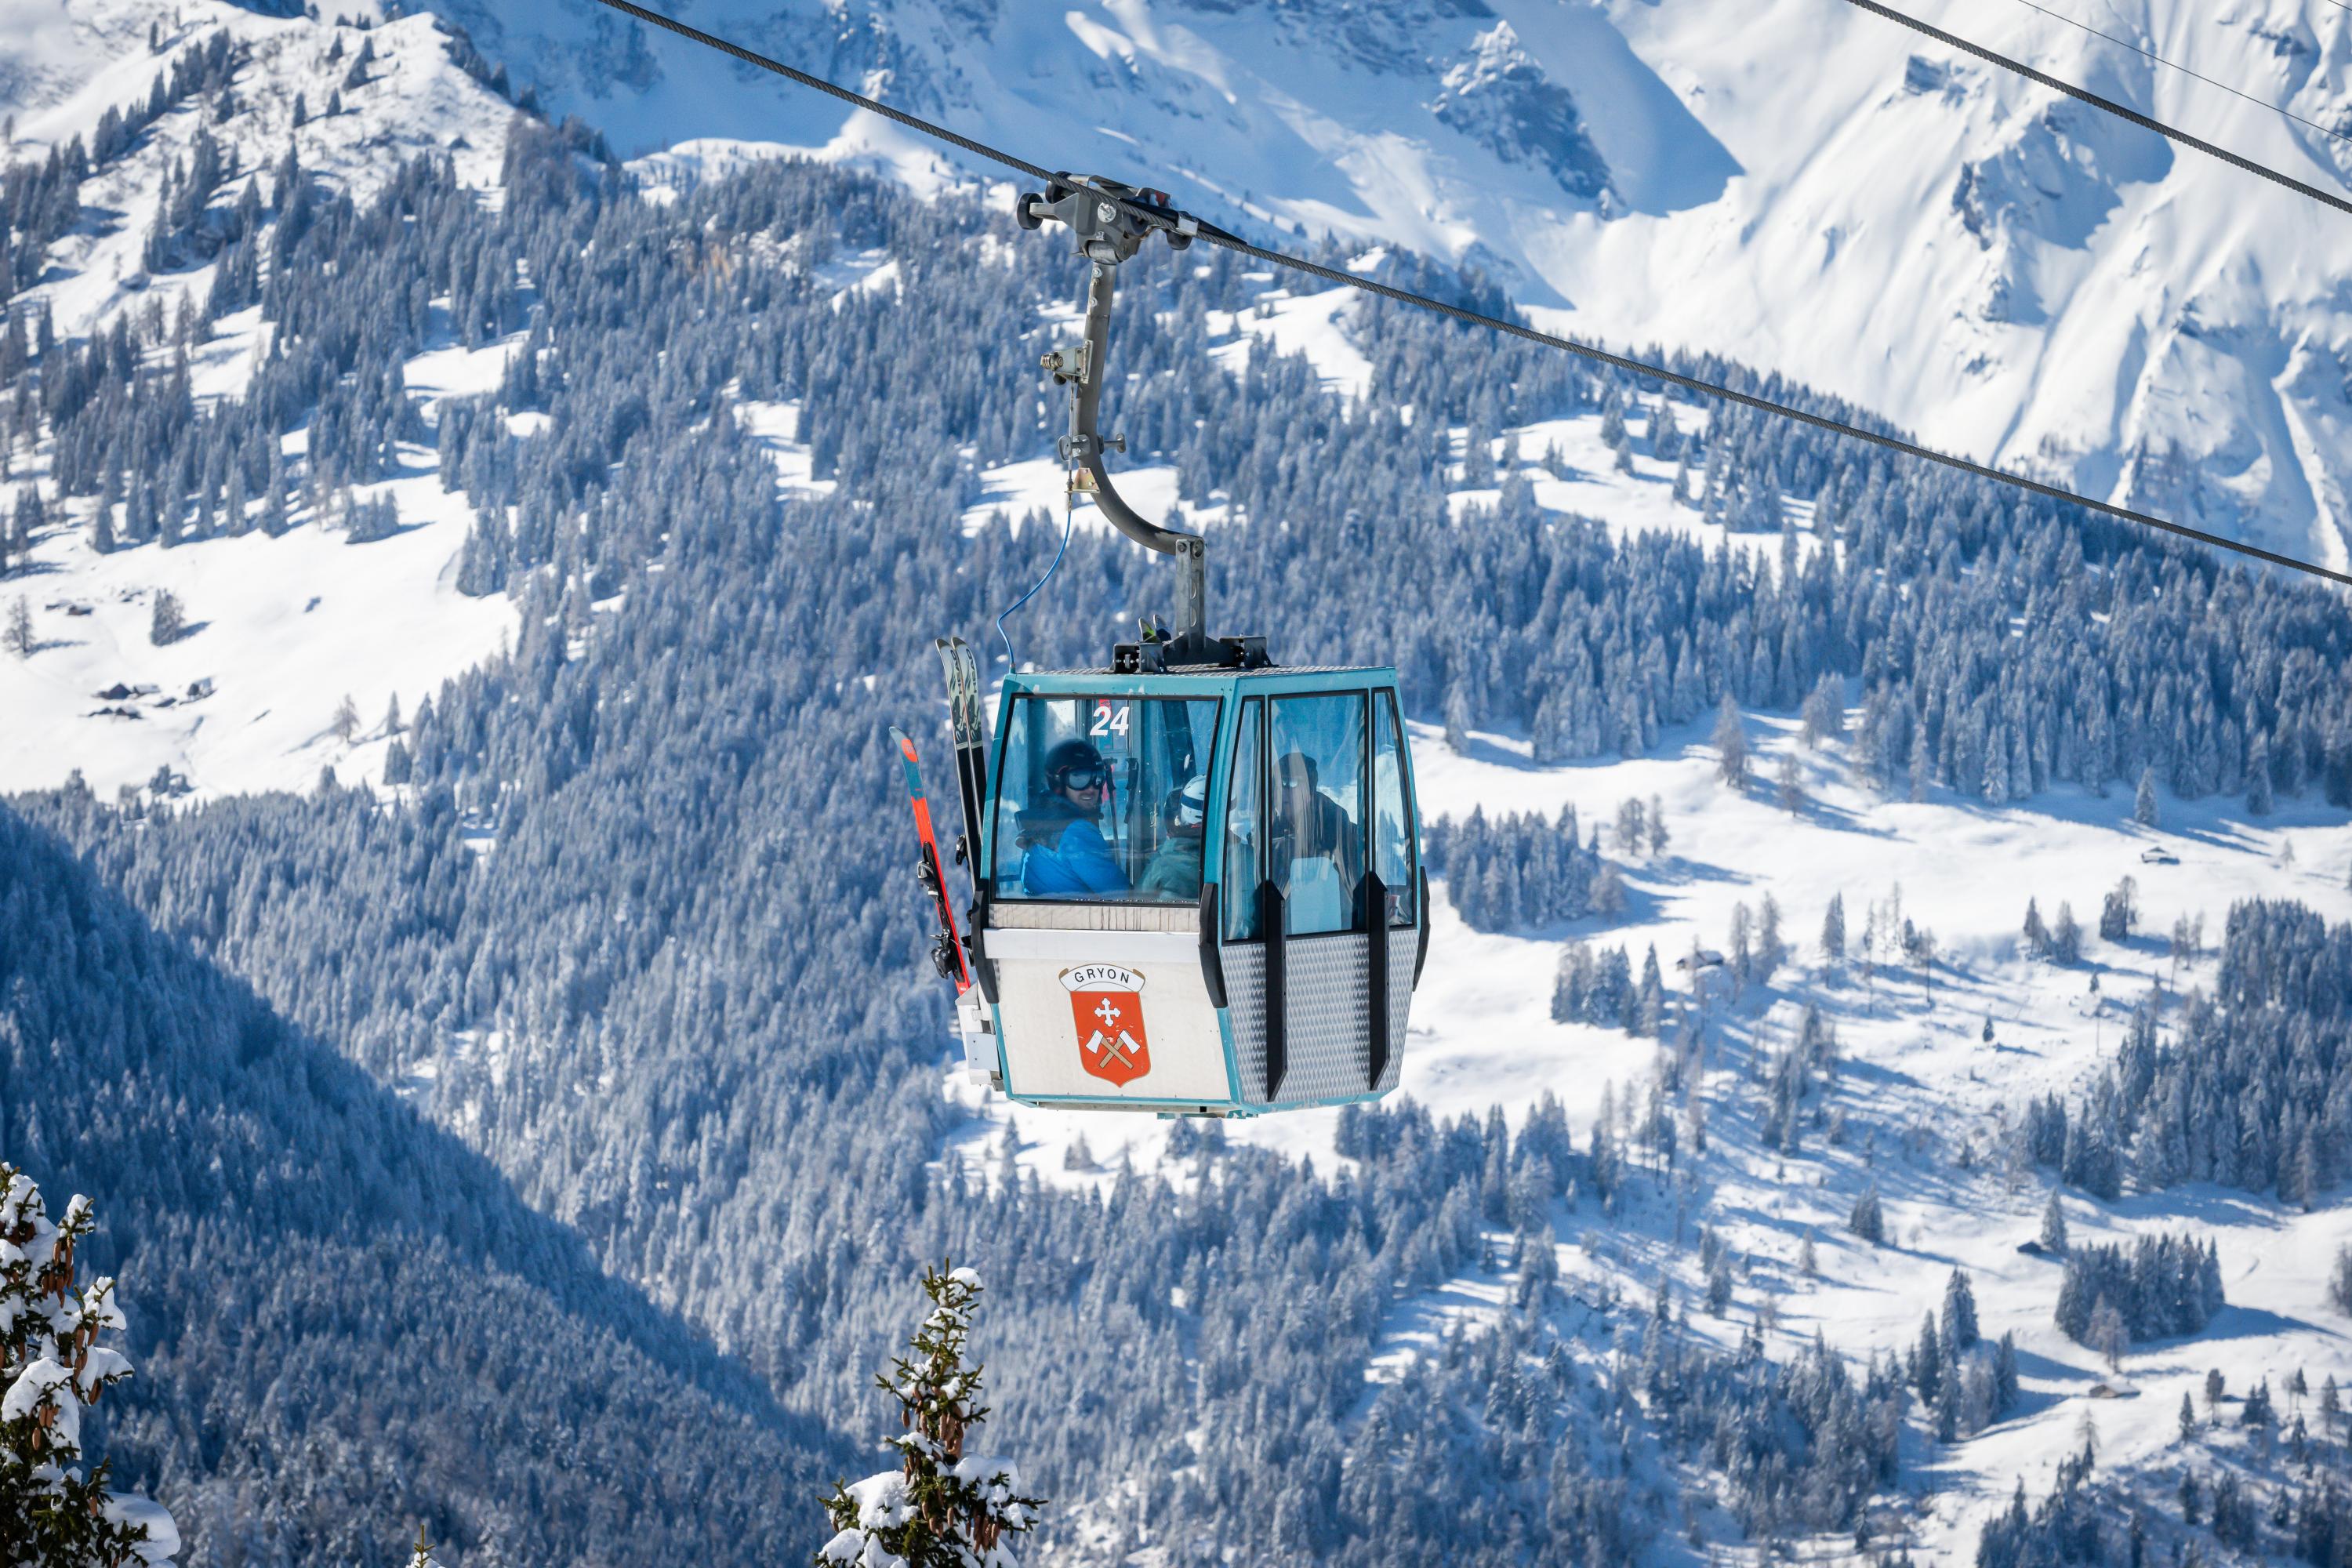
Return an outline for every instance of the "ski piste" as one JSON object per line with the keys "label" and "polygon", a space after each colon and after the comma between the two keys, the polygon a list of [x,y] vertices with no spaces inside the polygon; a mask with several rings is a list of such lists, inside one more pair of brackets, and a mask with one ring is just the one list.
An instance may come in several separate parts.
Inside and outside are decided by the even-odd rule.
{"label": "ski piste", "polygon": [[960,998],[971,988],[972,982],[950,900],[915,744],[904,731],[892,725],[889,731],[899,756],[921,849],[919,875],[940,924],[932,943],[933,962],[942,976],[954,982]]}

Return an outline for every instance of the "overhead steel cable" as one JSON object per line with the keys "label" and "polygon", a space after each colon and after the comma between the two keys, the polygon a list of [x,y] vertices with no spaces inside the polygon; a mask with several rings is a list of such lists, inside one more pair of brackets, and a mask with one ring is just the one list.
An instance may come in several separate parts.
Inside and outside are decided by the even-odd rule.
{"label": "overhead steel cable", "polygon": [[[1195,238],[1265,262],[1580,357],[1717,399],[1772,415],[2080,509],[2352,587],[2352,574],[2073,491],[2046,482],[1688,374],[1253,244],[1206,223],[1097,190],[1097,194],[1150,227]],[[598,0],[601,4],[711,47],[1049,184],[1070,179],[1030,162],[625,0]]]}
{"label": "overhead steel cable", "polygon": [[2117,101],[2042,71],[2023,62],[1972,42],[1875,0],[1846,0],[1851,5],[1912,29],[1943,44],[1989,62],[2188,146],[2351,216],[2352,199],[2313,185],[2173,127]]}
{"label": "overhead steel cable", "polygon": [[2046,16],[2137,53],[2146,58],[2239,98],[2260,108],[2270,110],[2336,140],[2352,142],[2352,135],[2313,121],[2283,105],[2268,101],[2158,53],[2146,47],[2030,0],[2017,2]]}

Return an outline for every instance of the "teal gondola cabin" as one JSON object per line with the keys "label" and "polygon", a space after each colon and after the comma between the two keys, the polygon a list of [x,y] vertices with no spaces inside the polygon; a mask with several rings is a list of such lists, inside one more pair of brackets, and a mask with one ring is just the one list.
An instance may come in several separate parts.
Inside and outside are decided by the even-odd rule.
{"label": "teal gondola cabin", "polygon": [[1238,1116],[1377,1100],[1398,1084],[1410,1002],[1426,947],[1427,912],[1410,759],[1391,669],[1198,668],[1155,673],[1107,670],[1012,675],[1003,682],[971,937],[981,995],[963,1012],[968,1063],[1017,1101],[1039,1106]]}

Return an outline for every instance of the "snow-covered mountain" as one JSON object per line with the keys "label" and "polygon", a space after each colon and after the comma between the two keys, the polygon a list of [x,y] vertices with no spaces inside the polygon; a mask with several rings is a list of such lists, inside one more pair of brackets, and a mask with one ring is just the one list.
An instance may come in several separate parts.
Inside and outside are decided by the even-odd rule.
{"label": "snow-covered mountain", "polygon": [[[1900,1539],[1958,1561],[2021,1475],[2038,1496],[2095,1408],[2111,1469],[2153,1488],[2175,1467],[2177,1396],[2309,1367],[2315,1384],[2342,1338],[2321,1277],[2352,1215],[2337,1188],[2307,1210],[2252,1187],[2156,1184],[2111,1202],[2064,1200],[2085,1241],[2193,1226],[2226,1249],[2231,1317],[2134,1354],[2118,1405],[2099,1358],[2050,1320],[2060,1266],[2018,1244],[2033,1236],[2043,1179],[2013,1152],[2018,1105],[2035,1093],[2073,1094],[2104,1071],[2132,1007],[2179,1027],[2185,987],[2213,983],[2213,952],[2173,955],[2157,933],[2239,900],[2292,897],[2330,919],[2351,915],[2352,829],[2308,781],[2270,814],[2237,798],[2164,799],[2162,831],[2134,821],[2134,802],[2059,783],[2030,798],[1984,799],[1973,772],[1904,800],[1836,733],[1809,745],[1785,710],[1748,714],[1785,793],[1726,787],[1706,723],[1666,728],[1643,755],[1547,762],[1528,735],[1415,728],[1422,804],[1454,820],[1644,803],[1673,825],[1623,862],[1626,905],[1551,924],[1473,930],[1441,881],[1436,955],[1416,1007],[1407,1092],[1438,1116],[1522,1126],[1548,1092],[1582,1139],[1613,1108],[1646,1165],[1621,1203],[1543,1194],[1539,1215],[1474,1224],[1459,1267],[1386,1275],[1364,1402],[1417,1359],[1505,1326],[1538,1270],[1514,1227],[1549,1226],[1569,1297],[1550,1326],[1595,1389],[1668,1280],[1704,1301],[1720,1270],[1738,1279],[1727,1311],[1692,1311],[1690,1338],[1734,1353],[1750,1333],[1776,1363],[1792,1364],[1818,1333],[1855,1361],[1904,1349],[1957,1267],[1974,1275],[1988,1335],[2014,1331],[2025,1403],[1942,1447],[1912,1431],[1900,1479],[1921,1499]],[[753,14],[713,0],[696,17],[904,100],[972,112],[988,133],[1053,162],[1230,183],[1201,205],[1270,225],[1378,237],[1502,271],[1581,331],[1725,349],[2018,458],[2053,462],[2041,438],[2086,420],[2071,470],[2136,495],[2206,485],[2272,537],[2305,539],[2289,490],[2343,461],[2315,343],[2339,341],[2325,229],[2285,197],[2209,182],[2188,157],[1906,52],[1832,0],[1775,7],[1716,38],[1722,10],[1124,5],[1063,15],[913,5]],[[458,290],[433,294],[423,348],[396,365],[419,425],[353,501],[397,503],[401,531],[349,543],[331,492],[298,507],[282,535],[261,531],[98,551],[93,496],[56,499],[54,442],[27,437],[0,479],[0,517],[40,486],[54,507],[0,602],[29,602],[38,647],[0,659],[0,790],[58,784],[79,766],[104,795],[162,767],[209,795],[383,774],[393,727],[375,721],[532,630],[511,593],[459,594],[457,565],[476,510],[443,481],[454,399],[500,393],[512,449],[541,450],[592,421],[575,384],[547,408],[504,385],[539,297],[527,276],[500,332],[460,331]],[[156,72],[226,28],[251,49],[233,88],[174,103],[91,174],[87,223],[45,247],[46,272],[20,300],[83,339],[203,298],[214,266],[148,268],[145,246],[200,137],[226,147],[224,211],[292,143],[314,179],[366,197],[406,154],[450,153],[480,211],[514,213],[531,185],[496,188],[513,108],[451,16],[488,55],[608,128],[639,169],[682,188],[780,146],[818,147],[936,186],[934,152],[578,4],[555,12],[452,5],[365,29],[189,1],[0,2],[13,42],[1,84],[26,163],[148,100]],[[765,1157],[806,1131],[805,1101],[769,1116],[740,1084],[710,1089],[740,1145],[688,1131],[667,1091],[719,1054],[839,1032],[740,1013],[703,1038],[649,1026],[597,991],[638,960],[602,944],[653,928],[643,905],[617,900],[608,921],[517,898],[458,933],[414,940],[465,980],[347,1011],[282,978],[346,951],[407,963],[409,939],[238,936],[223,955],[729,1348],[782,1342],[745,1302],[799,1310],[777,1267],[799,1268],[818,1244],[767,1225],[772,1194],[803,1187],[755,1172],[674,1200],[754,1288],[672,1268],[645,1215],[673,1201],[647,1135],[732,1170],[714,1148]],[[1475,458],[1455,425],[1433,477],[1467,528],[1523,490],[1532,533],[1675,531],[1714,549],[1773,549],[1723,498],[1681,495],[1652,394],[1490,431]],[[943,1133],[890,1167],[1113,1195],[1125,1163],[1181,1186],[1212,1168],[1192,1126],[1017,1111],[951,1084]],[[844,884],[836,855],[897,855],[877,816],[821,818],[762,804],[660,865],[663,876],[619,877],[591,852],[581,908],[622,888],[694,883],[751,844],[792,875],[753,880],[803,912]],[[1200,318],[1203,360],[1243,383],[1258,342],[1305,354],[1327,390],[1374,398],[1378,347],[1342,290],[1292,291],[1272,272]],[[875,418],[866,381],[724,394],[743,447],[797,500],[875,482],[829,477],[810,432]],[[1553,1015],[1564,943],[1656,948],[1675,1005],[1696,1020],[1697,1047]],[[563,887],[569,838],[645,808],[659,841],[693,788],[577,787],[451,879]],[[808,234],[814,310],[898,331],[892,302],[937,282],[893,246]],[[923,983],[764,935],[750,963],[684,921],[652,945],[785,991]],[[1059,468],[1019,438],[949,463],[966,533],[1060,500]],[[316,826],[301,802],[240,803],[140,823],[174,871],[204,854],[202,816],[257,826],[221,853],[239,868],[275,863]],[[2088,942],[2081,967],[2032,957],[2018,934],[2022,900],[2084,910],[2127,874],[2139,879],[2140,931]],[[1842,1063],[1800,1146],[1767,1135],[1768,1079],[1792,1054],[1809,1006],[1834,1022]],[[744,701],[757,736],[845,756],[876,725],[865,698]],[[1732,990],[1673,961],[1732,935],[1768,896],[1792,950],[1779,975]],[[272,349],[278,324],[240,310],[189,350],[198,400],[236,400]],[[1336,1114],[1279,1118],[1232,1131],[1355,1180]],[[614,596],[585,591],[564,605],[581,649],[600,624],[637,631],[658,562]],[[2266,22],[2265,61],[2344,43],[2334,21]],[[1808,497],[1789,498],[1791,563],[1843,547]],[[594,973],[559,1010],[497,990],[499,975]],[[799,235],[713,241],[712,258],[798,267]],[[1635,1100],[1683,1076],[1665,1121],[1693,1130],[1677,1165]],[[1139,455],[1129,488],[1149,507],[1179,506],[1179,468]],[[1841,963],[1811,940],[1832,897],[1848,900],[1856,951]],[[611,325],[551,311],[553,374]],[[853,665],[852,690],[914,710],[895,665]],[[368,865],[365,836],[320,837],[327,883]],[[1862,1195],[1884,1188],[1888,1246],[1846,1230]],[[458,708],[529,723],[548,704],[521,690]],[[634,675],[565,710],[619,725]],[[402,915],[419,885],[407,866],[361,886]],[[2134,458],[2135,445],[2173,432],[2206,443],[2177,464]],[[970,270],[1009,273],[1003,239],[967,228]],[[567,1055],[573,1010],[608,1034],[592,1068]],[[191,626],[157,647],[155,595],[182,599]],[[1927,963],[1895,955],[1906,915],[1937,934]],[[516,792],[560,789],[541,736]],[[265,925],[289,900],[239,892],[236,916]],[[577,1121],[496,1120],[539,1094]],[[1748,1538],[1702,1515],[1706,1550]],[[1184,124],[1181,147],[1120,139]],[[469,805],[495,795],[487,768],[464,782]]]}
{"label": "snow-covered mountain", "polygon": [[[401,522],[394,535],[355,547],[327,524],[329,507],[281,539],[248,534],[192,548],[97,552],[83,526],[47,528],[35,539],[24,595],[40,651],[0,687],[0,790],[55,785],[71,767],[105,795],[163,774],[199,795],[307,786],[328,766],[346,779],[380,774],[384,749],[377,718],[494,653],[515,631],[511,605],[457,594],[455,563],[473,510],[434,473],[431,447],[409,443],[382,481],[355,488],[352,499],[393,502]],[[196,0],[167,9],[132,0],[79,0],[72,5],[1,5],[0,107],[11,127],[0,164],[33,165],[76,141],[94,148],[110,119],[144,123],[82,184],[83,221],[48,245],[39,279],[9,302],[24,321],[40,312],[59,339],[83,338],[130,313],[170,321],[203,304],[219,264],[185,258],[152,271],[143,252],[173,186],[208,140],[223,174],[210,205],[224,215],[290,152],[320,194],[371,201],[411,157],[446,154],[462,184],[493,193],[515,108],[477,77],[488,71],[436,18],[424,13],[363,29]],[[198,408],[243,397],[278,329],[253,305],[222,317],[189,351],[189,385]],[[402,374],[429,432],[440,399],[496,386],[514,342],[465,348],[446,330],[445,300],[435,304],[444,328]],[[227,87],[169,102],[172,74],[223,38],[239,54]],[[48,476],[47,455],[33,451],[0,479],[0,504]],[[159,595],[175,600],[186,630],[160,644],[150,636]],[[58,505],[57,524],[87,523],[91,502]],[[334,714],[347,700],[363,722],[339,737]],[[299,458],[307,438],[299,428],[282,437],[283,451]]]}
{"label": "snow-covered mountain", "polygon": [[[1330,0],[1093,0],[1066,8],[955,0],[703,0],[690,21],[1047,163],[1142,178],[1227,221],[1386,241],[1491,269],[1545,320],[1594,339],[1714,351],[1842,394],[1943,446],[2274,546],[2342,563],[2352,530],[2352,311],[2339,266],[2351,219],[1835,1],[1432,0],[1377,6]],[[2352,168],[2352,143],[2314,126],[2352,127],[2352,13],[2326,0],[2253,0],[2221,10],[2189,0],[2103,0],[2067,16],[2239,89],[2253,103],[2014,0],[1919,0],[1927,18],[2330,189]],[[625,156],[709,136],[784,143],[923,170],[938,153],[903,132],[582,0],[521,9],[475,0],[435,0],[551,101],[604,128]]]}

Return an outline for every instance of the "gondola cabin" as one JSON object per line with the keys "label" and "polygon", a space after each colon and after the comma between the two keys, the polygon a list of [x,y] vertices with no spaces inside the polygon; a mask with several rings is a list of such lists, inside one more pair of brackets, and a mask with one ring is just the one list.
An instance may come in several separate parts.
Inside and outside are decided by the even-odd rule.
{"label": "gondola cabin", "polygon": [[1234,1116],[1376,1100],[1395,1087],[1428,926],[1411,765],[1392,670],[1382,668],[1235,668],[1204,666],[1158,673],[1099,671],[1007,676],[996,719],[972,921],[980,1003],[967,1014],[967,1051],[1012,1099],[1028,1104]]}

